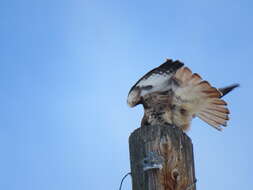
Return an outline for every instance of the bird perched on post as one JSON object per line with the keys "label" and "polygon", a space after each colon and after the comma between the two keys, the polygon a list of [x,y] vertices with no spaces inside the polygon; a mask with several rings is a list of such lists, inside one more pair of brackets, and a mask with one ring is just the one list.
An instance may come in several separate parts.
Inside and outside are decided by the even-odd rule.
{"label": "bird perched on post", "polygon": [[229,119],[229,111],[227,107],[227,103],[223,100],[221,98],[235,88],[239,86],[237,83],[227,87],[218,89],[211,86],[210,83],[204,80],[196,73],[194,73],[181,62],[167,59],[165,63],[147,73],[140,79],[136,83],[130,90],[128,95],[127,102],[130,107],[133,107],[139,104],[142,104],[144,108],[144,114],[141,125],[156,125],[171,124],[181,128],[184,132],[189,129],[192,118],[196,116],[198,117],[213,127],[218,130],[222,130],[222,126],[226,126]]}

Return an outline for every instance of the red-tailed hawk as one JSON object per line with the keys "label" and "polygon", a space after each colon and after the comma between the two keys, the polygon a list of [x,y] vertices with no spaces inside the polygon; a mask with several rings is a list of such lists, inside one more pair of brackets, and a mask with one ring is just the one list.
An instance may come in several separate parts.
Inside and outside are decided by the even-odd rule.
{"label": "red-tailed hawk", "polygon": [[144,116],[142,120],[142,126],[147,124],[152,125],[172,124],[180,128],[186,132],[189,127],[192,119],[196,116],[218,130],[222,130],[222,126],[226,126],[229,116],[228,118],[229,111],[227,107],[227,103],[220,98],[240,85],[236,84],[227,87],[218,89],[213,87],[206,81],[201,78],[198,74],[194,73],[181,62],[168,59],[167,61],[158,67],[152,70],[145,75],[131,88],[127,98],[127,102],[130,107],[133,107],[139,104],[142,104],[144,108]]}

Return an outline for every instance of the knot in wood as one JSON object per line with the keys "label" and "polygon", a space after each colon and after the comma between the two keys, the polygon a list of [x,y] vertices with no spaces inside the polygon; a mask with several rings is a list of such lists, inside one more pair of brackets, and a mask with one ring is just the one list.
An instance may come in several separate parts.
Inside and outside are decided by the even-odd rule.
{"label": "knot in wood", "polygon": [[177,168],[174,168],[171,173],[171,176],[174,181],[179,181],[180,179],[180,177],[179,172]]}

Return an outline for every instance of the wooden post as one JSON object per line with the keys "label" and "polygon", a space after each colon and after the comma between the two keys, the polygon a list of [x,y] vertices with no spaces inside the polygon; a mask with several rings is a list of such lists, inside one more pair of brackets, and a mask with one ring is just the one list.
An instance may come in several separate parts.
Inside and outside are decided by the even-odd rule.
{"label": "wooden post", "polygon": [[132,190],[196,190],[196,184],[194,167],[193,148],[190,138],[178,128],[170,125],[164,126],[144,126],[135,130],[129,137],[130,156],[132,180]]}

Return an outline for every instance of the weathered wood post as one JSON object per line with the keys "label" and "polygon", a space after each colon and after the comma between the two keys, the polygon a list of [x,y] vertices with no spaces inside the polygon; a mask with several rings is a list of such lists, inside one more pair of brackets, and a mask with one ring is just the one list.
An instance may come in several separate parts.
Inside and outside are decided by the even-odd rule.
{"label": "weathered wood post", "polygon": [[144,126],[135,130],[129,137],[130,157],[131,163],[132,185],[132,190],[196,190],[196,183],[194,167],[193,148],[190,138],[178,128],[170,125],[164,126]]}

